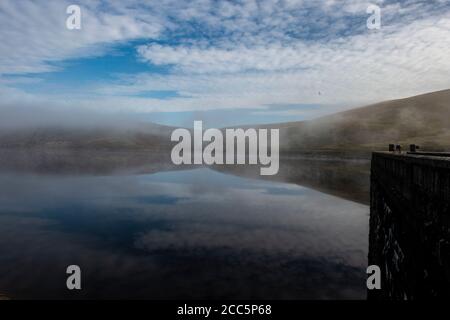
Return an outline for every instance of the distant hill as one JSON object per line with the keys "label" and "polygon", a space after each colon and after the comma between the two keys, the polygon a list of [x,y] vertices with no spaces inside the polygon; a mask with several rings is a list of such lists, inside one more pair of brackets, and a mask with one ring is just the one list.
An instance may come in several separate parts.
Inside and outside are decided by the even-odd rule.
{"label": "distant hill", "polygon": [[0,148],[32,148],[63,149],[111,150],[167,149],[171,147],[170,140],[170,136],[172,128],[155,124],[147,124],[113,128],[110,126],[105,126],[97,128],[85,127],[56,126],[32,128],[0,131]]}
{"label": "distant hill", "polygon": [[280,128],[280,147],[282,151],[296,152],[327,151],[358,151],[385,150],[390,142],[401,144],[406,148],[411,143],[419,144],[425,150],[450,150],[450,90],[445,90],[403,99],[388,101],[331,115],[308,121],[286,123],[263,126],[270,128]]}

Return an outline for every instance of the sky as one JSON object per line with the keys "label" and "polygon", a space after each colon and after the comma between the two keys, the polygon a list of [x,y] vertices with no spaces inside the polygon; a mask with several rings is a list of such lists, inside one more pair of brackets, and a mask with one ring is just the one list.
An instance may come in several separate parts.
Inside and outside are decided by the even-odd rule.
{"label": "sky", "polygon": [[[193,120],[203,120],[208,127],[305,120],[371,103],[450,88],[450,0],[373,0],[369,2],[357,0],[258,0],[232,1],[204,0],[183,1],[175,0],[142,1],[130,0],[113,1],[62,0],[0,0],[0,118],[0,125],[52,121],[111,118],[118,119],[132,119],[178,126],[192,126]],[[66,27],[67,7],[74,4],[81,8],[81,29],[70,30]],[[366,11],[370,3],[381,7],[381,29],[367,29],[367,20],[371,14]]]}

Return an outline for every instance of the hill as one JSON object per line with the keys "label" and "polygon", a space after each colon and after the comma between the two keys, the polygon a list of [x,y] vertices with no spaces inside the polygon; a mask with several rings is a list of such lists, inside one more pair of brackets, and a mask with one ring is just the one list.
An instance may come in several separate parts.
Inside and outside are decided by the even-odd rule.
{"label": "hill", "polygon": [[403,99],[388,101],[331,115],[308,121],[274,124],[260,127],[275,128],[280,127],[280,149],[285,152],[340,151],[359,151],[382,150],[386,149],[389,143],[396,143],[401,144],[405,147],[412,143],[418,144],[427,150],[450,150],[450,90],[445,90]]}

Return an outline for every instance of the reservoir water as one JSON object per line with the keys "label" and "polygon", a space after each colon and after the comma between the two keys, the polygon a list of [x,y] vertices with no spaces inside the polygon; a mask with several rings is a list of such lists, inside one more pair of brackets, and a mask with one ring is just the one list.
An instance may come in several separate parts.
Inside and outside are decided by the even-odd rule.
{"label": "reservoir water", "polygon": [[[113,165],[102,157],[94,165],[79,161],[77,166],[48,156],[36,160],[23,156],[18,160],[1,162],[0,178],[0,294],[19,299],[35,298],[88,299],[116,298],[163,299],[181,298],[278,299],[366,299],[365,286],[368,244],[368,162],[331,159],[310,160],[291,158],[280,162],[280,176],[263,179],[256,174],[257,169],[246,166],[226,168],[196,167],[182,169],[161,165],[150,168],[117,160]],[[69,291],[66,287],[66,267],[77,264],[82,269],[82,291]]]}

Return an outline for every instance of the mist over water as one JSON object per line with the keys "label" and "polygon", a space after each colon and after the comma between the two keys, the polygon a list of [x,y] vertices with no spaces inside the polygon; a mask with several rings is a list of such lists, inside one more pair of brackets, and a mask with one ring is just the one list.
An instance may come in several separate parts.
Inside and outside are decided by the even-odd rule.
{"label": "mist over water", "polygon": [[[368,207],[355,191],[365,185],[367,165],[333,160],[314,161],[315,167],[301,159],[282,160],[280,176],[262,180],[254,172],[260,171],[252,166],[196,167],[177,170],[161,160],[141,166],[138,160],[124,162],[123,155],[104,153],[101,157],[87,156],[77,160],[90,159],[90,165],[77,167],[73,154],[71,162],[64,156],[47,155],[12,167],[3,162],[0,172],[0,291],[13,298],[146,298],[150,299],[181,298],[339,299],[344,298],[365,299],[365,287],[368,241]],[[83,274],[82,291],[70,293],[65,286],[65,268],[71,264],[80,265]],[[55,171],[54,161],[73,163]],[[94,161],[100,161],[107,170],[97,171]],[[348,174],[349,167],[355,173],[360,169],[363,174]]]}

